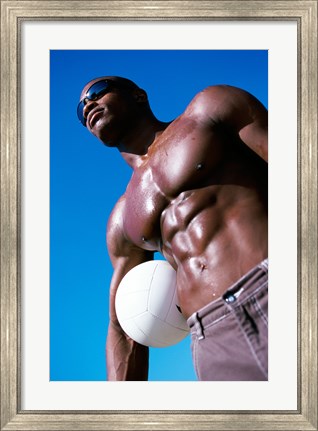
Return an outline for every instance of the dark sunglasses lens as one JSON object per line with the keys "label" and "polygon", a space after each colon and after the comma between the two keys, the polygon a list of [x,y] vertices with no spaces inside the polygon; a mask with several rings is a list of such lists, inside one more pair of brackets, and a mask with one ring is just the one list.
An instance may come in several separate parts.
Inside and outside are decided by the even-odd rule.
{"label": "dark sunglasses lens", "polygon": [[93,101],[98,99],[104,95],[108,90],[110,84],[106,81],[99,81],[95,83],[88,89],[88,90],[84,99],[78,104],[77,111],[77,115],[81,123],[85,126],[86,126],[86,120],[84,116],[84,112],[83,112],[85,105],[85,100],[91,100]]}
{"label": "dark sunglasses lens", "polygon": [[86,119],[84,117],[84,112],[83,112],[85,104],[83,99],[78,105],[77,110],[77,114],[78,118],[83,125],[86,126]]}
{"label": "dark sunglasses lens", "polygon": [[86,94],[86,99],[91,100],[96,100],[101,97],[101,96],[107,92],[109,85],[107,81],[98,81],[90,87]]}

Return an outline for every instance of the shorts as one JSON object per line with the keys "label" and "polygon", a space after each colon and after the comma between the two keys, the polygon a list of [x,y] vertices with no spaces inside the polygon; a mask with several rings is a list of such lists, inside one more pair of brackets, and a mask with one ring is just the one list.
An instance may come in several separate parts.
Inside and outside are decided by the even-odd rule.
{"label": "shorts", "polygon": [[266,259],[250,271],[228,289],[222,297],[215,300],[190,316],[187,322],[190,327],[192,340],[191,345],[194,366],[198,379],[204,381],[268,381],[268,260]]}

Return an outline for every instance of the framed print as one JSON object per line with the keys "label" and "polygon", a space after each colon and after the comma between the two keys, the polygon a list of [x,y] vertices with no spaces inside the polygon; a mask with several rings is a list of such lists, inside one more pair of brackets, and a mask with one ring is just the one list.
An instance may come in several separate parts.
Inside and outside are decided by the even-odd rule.
{"label": "framed print", "polygon": [[[1,1],[1,429],[101,429],[179,430],[214,429],[297,430],[317,429],[317,148],[317,1],[122,1]],[[95,187],[110,160],[125,175],[118,159],[109,159],[83,135],[73,110],[82,88],[102,68],[125,71],[129,62],[131,73],[142,80],[154,76],[162,98],[180,99],[180,110],[186,106],[188,93],[180,90],[183,86],[198,91],[198,77],[211,69],[211,79],[237,83],[236,63],[248,67],[249,74],[241,67],[244,86],[255,90],[269,107],[270,177],[269,192],[270,218],[269,241],[272,266],[270,314],[270,373],[268,382],[197,382],[191,372],[174,379],[168,376],[169,356],[165,360],[164,373],[148,382],[106,382],[102,362],[89,362],[97,344],[100,358],[106,329],[103,317],[94,324],[92,317],[84,316],[86,306],[96,315],[104,316],[103,296],[109,283],[95,261],[105,262],[92,247],[104,248],[104,225],[90,230],[91,239],[83,227],[85,221],[93,227],[92,211],[108,213],[101,205],[94,209],[93,201],[113,203],[117,185],[110,179]],[[73,231],[67,223],[62,231],[57,229],[56,217],[65,222],[65,211],[69,211]],[[74,327],[84,323],[78,331],[67,334],[70,320]],[[177,116],[167,106],[160,115]],[[78,237],[85,251],[80,258]],[[77,288],[80,278],[88,290]],[[106,223],[104,214],[93,219]],[[222,78],[216,74],[224,63]],[[209,74],[201,84],[209,84]],[[64,122],[54,122],[60,114]]]}
{"label": "framed print", "polygon": [[[77,104],[78,90],[87,80],[104,73],[114,76],[127,76],[147,92],[149,100],[157,118],[166,121],[176,118],[191,98],[203,88],[214,82],[221,82],[225,74],[228,84],[248,90],[267,106],[268,50],[241,50],[137,49],[103,49],[87,50],[55,49],[50,51],[50,131],[50,190],[50,381],[105,381],[105,337],[109,320],[104,311],[109,307],[106,288],[110,283],[113,270],[105,249],[105,220],[108,220],[114,205],[125,189],[131,175],[131,169],[114,149],[108,149],[96,142],[74,115],[74,108]],[[197,381],[191,360],[190,335],[170,347],[150,349],[150,363],[148,381],[155,382],[174,381]],[[68,94],[63,106],[60,102],[60,93]],[[27,260],[38,261],[27,252]],[[157,252],[156,260],[163,260],[163,256]],[[81,240],[75,240],[79,231]],[[36,42],[32,42],[33,50]],[[165,103],[168,96],[169,104]]]}

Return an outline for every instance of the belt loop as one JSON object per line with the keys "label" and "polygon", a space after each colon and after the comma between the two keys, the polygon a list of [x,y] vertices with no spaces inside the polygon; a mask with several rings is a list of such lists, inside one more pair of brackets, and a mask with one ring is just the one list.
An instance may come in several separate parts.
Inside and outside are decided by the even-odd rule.
{"label": "belt loop", "polygon": [[205,338],[203,330],[203,327],[201,323],[201,319],[199,317],[198,313],[195,313],[195,328],[198,339],[199,340],[201,340]]}
{"label": "belt loop", "polygon": [[267,273],[268,271],[268,258],[264,260],[264,262],[263,260],[259,266],[261,268]]}

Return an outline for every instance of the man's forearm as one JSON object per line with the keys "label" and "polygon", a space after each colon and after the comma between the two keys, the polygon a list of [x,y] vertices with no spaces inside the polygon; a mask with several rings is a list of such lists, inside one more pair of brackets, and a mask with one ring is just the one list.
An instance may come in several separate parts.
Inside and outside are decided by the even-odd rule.
{"label": "man's forearm", "polygon": [[148,379],[149,348],[141,345],[126,337],[120,327],[111,323],[109,327],[107,339],[106,352],[107,368],[108,380],[113,381],[144,381]]}

